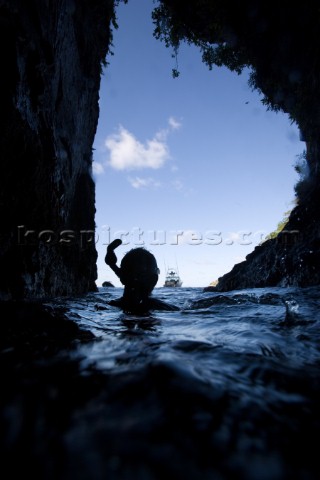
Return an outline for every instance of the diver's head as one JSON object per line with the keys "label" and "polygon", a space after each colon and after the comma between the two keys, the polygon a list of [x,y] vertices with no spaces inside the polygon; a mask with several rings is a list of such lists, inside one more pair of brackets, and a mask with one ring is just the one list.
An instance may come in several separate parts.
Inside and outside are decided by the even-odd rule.
{"label": "diver's head", "polygon": [[141,298],[150,295],[158,280],[159,271],[156,260],[153,254],[143,248],[136,248],[129,251],[123,258],[121,262],[120,273],[120,279],[123,285],[131,290],[135,291]]}

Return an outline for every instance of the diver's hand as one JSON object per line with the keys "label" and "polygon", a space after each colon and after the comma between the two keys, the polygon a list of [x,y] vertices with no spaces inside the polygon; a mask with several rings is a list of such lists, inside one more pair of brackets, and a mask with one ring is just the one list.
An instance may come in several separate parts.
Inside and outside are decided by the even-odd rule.
{"label": "diver's hand", "polygon": [[117,260],[117,258],[114,252],[114,249],[118,247],[118,246],[122,244],[122,240],[120,239],[116,239],[108,245],[106,254],[105,259],[106,264],[112,267],[116,266]]}

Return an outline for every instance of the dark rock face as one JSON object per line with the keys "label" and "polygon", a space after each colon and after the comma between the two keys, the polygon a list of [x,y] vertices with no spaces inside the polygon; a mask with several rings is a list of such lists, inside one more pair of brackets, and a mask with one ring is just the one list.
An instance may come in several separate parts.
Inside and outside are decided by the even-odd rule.
{"label": "dark rock face", "polygon": [[107,52],[110,41],[110,21],[113,15],[113,1],[64,0],[57,2],[42,0],[31,0],[27,2],[16,0],[0,0],[0,43],[3,72],[0,79],[0,93],[1,109],[0,114],[1,136],[0,145],[1,159],[0,196],[1,227],[0,242],[0,299],[53,296],[80,293],[95,289],[96,271],[96,252],[94,239],[95,189],[91,174],[92,148],[99,113],[98,106],[101,66]]}
{"label": "dark rock face", "polygon": [[[309,177],[305,179],[300,188],[300,197],[299,205],[292,211],[288,222],[284,230],[274,239],[270,240],[255,248],[253,252],[246,257],[246,261],[236,265],[230,272],[220,278],[217,287],[209,287],[205,290],[224,291],[238,289],[274,286],[300,286],[304,287],[320,284],[320,214],[319,203],[320,199],[319,176],[318,172],[319,164],[315,161],[313,167],[309,159],[310,172]],[[312,151],[309,157],[313,158]],[[309,145],[309,149],[314,147]]]}

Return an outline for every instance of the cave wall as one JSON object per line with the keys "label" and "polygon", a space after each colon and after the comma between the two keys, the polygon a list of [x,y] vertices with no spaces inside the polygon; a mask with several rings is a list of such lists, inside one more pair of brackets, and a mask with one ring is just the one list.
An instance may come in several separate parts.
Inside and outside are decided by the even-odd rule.
{"label": "cave wall", "polygon": [[96,253],[94,237],[95,187],[92,178],[92,149],[99,113],[99,95],[101,68],[111,42],[110,23],[114,13],[114,1],[60,0],[0,0],[0,25],[2,70],[0,89],[1,110],[0,115],[1,134],[0,145],[1,165],[0,188],[0,299],[36,298],[83,293],[96,289]]}
{"label": "cave wall", "polygon": [[265,242],[258,246],[247,256],[245,261],[235,265],[231,271],[219,278],[217,286],[208,288],[205,290],[225,291],[249,288],[259,288],[277,286],[293,286],[306,287],[320,284],[320,172],[319,163],[320,141],[316,138],[309,138],[306,144],[306,158],[308,166],[308,175],[298,184],[298,204],[291,212],[288,222],[278,236]]}

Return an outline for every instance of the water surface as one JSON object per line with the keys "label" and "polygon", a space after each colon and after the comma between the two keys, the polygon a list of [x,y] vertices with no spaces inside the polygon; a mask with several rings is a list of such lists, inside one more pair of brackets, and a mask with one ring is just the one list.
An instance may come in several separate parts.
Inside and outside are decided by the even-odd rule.
{"label": "water surface", "polygon": [[13,478],[20,476],[22,466],[26,476],[48,480],[160,480],[167,478],[190,480],[318,480],[320,476],[319,462],[320,404],[320,324],[319,287],[306,288],[274,288],[215,293],[189,288],[157,288],[153,296],[181,307],[179,311],[154,311],[146,317],[129,316],[109,305],[109,301],[122,295],[122,289],[106,288],[79,298],[59,298],[44,305],[51,315],[47,316],[40,306],[8,305],[3,306],[2,331],[7,333],[0,340],[0,372],[4,387],[0,399],[1,449],[3,456],[3,469],[7,468]]}
{"label": "water surface", "polygon": [[[95,457],[102,470],[107,469],[112,478],[160,478],[170,475],[176,478],[300,479],[319,478],[317,450],[320,420],[319,407],[320,324],[319,287],[306,288],[267,288],[218,293],[207,292],[194,288],[159,288],[154,290],[154,296],[180,307],[178,312],[155,311],[148,317],[127,316],[107,302],[122,295],[122,289],[102,288],[96,293],[62,302],[67,308],[68,314],[80,327],[91,331],[96,339],[79,346],[74,353],[79,360],[84,375],[91,371],[99,372],[108,378],[101,416],[104,427],[93,426],[84,437],[81,430],[94,412],[90,410],[80,428],[75,421],[68,437],[71,458],[89,448],[90,455]],[[101,436],[115,439],[106,456],[109,460],[101,460]]]}

